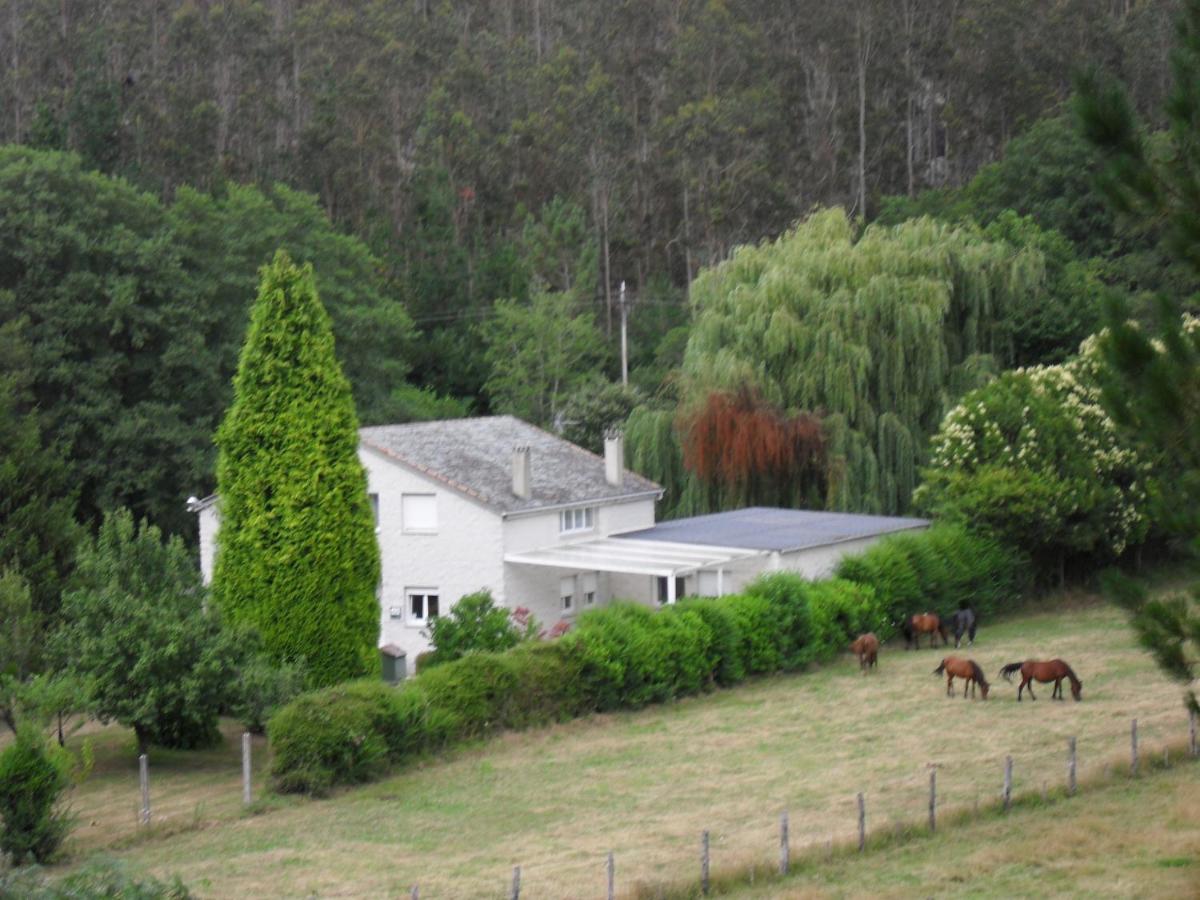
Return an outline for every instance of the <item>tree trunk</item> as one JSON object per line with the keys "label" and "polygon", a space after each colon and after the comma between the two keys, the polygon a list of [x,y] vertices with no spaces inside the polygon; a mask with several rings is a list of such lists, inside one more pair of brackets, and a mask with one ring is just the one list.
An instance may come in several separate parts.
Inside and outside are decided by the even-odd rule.
{"label": "tree trunk", "polygon": [[865,185],[867,141],[866,136],[866,85],[867,69],[872,50],[871,23],[861,7],[856,16],[856,52],[858,91],[858,124],[859,142],[858,165],[858,188],[855,209],[856,215],[866,218],[866,189]]}

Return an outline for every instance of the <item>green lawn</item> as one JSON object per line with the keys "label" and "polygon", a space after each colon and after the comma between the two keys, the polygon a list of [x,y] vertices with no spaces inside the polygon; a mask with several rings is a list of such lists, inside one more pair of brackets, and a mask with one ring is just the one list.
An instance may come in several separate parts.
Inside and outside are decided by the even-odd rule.
{"label": "green lawn", "polygon": [[[927,818],[928,764],[938,763],[941,812],[987,810],[1001,790],[1004,757],[1013,755],[1017,796],[1053,791],[1064,782],[1067,737],[1078,736],[1080,782],[1115,776],[1128,765],[1130,718],[1138,717],[1144,758],[1161,758],[1164,745],[1181,748],[1188,732],[1178,686],[1168,683],[1134,642],[1121,612],[1083,600],[1072,610],[983,625],[972,655],[991,678],[1003,664],[1029,657],[1064,656],[1084,680],[1084,703],[1052,702],[1049,687],[1039,689],[1037,702],[1015,703],[1016,686],[997,682],[988,703],[945,697],[943,681],[930,675],[943,653],[883,648],[878,671],[864,678],[849,656],[816,672],[764,679],[739,688],[635,713],[598,716],[538,731],[506,735],[408,768],[387,780],[318,801],[268,799],[254,816],[240,813],[237,753],[232,734],[227,749],[204,754],[155,754],[152,763],[156,825],[148,834],[136,835],[137,778],[131,738],[116,728],[100,732],[99,769],[73,800],[81,821],[69,848],[76,859],[105,848],[158,875],[178,873],[202,896],[397,896],[419,883],[422,898],[503,896],[514,863],[522,865],[523,897],[592,897],[603,894],[605,853],[614,851],[620,891],[697,877],[700,831],[710,830],[714,872],[775,860],[779,811],[789,809],[794,851],[853,839],[856,792],[866,793],[868,828],[874,840]],[[829,871],[849,880],[858,867],[837,862]],[[892,888],[908,893],[900,863]],[[1013,827],[998,821],[987,825],[1003,836]]]}

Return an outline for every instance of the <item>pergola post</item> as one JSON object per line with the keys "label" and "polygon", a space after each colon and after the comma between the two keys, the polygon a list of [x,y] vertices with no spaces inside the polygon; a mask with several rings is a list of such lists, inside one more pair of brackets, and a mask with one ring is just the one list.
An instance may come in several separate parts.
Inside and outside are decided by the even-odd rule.
{"label": "pergola post", "polygon": [[717,596],[720,597],[724,595],[723,582],[724,571],[723,567],[718,567],[717,572]]}
{"label": "pergola post", "polygon": [[675,573],[673,570],[667,577],[667,604],[671,605],[675,604],[677,599],[676,594],[676,578]]}

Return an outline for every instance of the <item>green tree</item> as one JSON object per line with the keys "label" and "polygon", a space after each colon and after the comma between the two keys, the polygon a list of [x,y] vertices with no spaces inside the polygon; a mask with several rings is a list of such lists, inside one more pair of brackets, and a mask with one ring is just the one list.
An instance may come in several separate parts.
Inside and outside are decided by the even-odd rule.
{"label": "green tree", "polygon": [[966,396],[946,417],[931,443],[931,461],[913,498],[918,507],[936,517],[1001,540],[1036,561],[1044,573],[1056,572],[1061,582],[1067,557],[1112,560],[1145,538],[1149,523],[1145,507],[1151,488],[1150,468],[1101,406],[1099,375],[1102,359],[1097,339],[1088,339],[1079,357],[1068,364],[1010,371]]}
{"label": "green tree", "polygon": [[541,426],[554,424],[570,395],[596,373],[601,356],[602,338],[590,315],[578,311],[578,304],[570,294],[537,292],[528,304],[513,299],[496,302],[493,318],[480,331],[486,346],[485,357],[492,372],[485,385],[495,411],[512,414]]}
{"label": "green tree", "polygon": [[[31,351],[23,336],[26,319],[13,319],[0,326],[0,567],[16,567],[28,583],[34,609],[43,617],[56,617],[64,579],[69,575],[79,530],[74,520],[75,490],[71,473],[58,447],[45,440],[38,411],[32,406],[28,388],[31,374],[28,368]],[[5,296],[0,292],[0,322],[4,319]]]}
{"label": "green tree", "polygon": [[[1168,252],[1194,274],[1200,275],[1200,103],[1200,0],[1186,0],[1180,15],[1176,45],[1170,57],[1173,80],[1165,108],[1169,123],[1166,154],[1155,153],[1122,85],[1095,70],[1080,78],[1076,110],[1086,137],[1103,157],[1100,186],[1116,211],[1135,220],[1160,223]],[[1161,294],[1152,328],[1144,329],[1131,322],[1128,307],[1113,299],[1107,312],[1109,332],[1104,343],[1111,369],[1104,398],[1115,416],[1154,452],[1162,455],[1169,482],[1155,498],[1152,512],[1169,532],[1184,540],[1194,555],[1200,553],[1200,322],[1182,315],[1187,298]],[[1169,676],[1186,686],[1186,703],[1195,712],[1200,713],[1194,684],[1200,667],[1200,592],[1194,586],[1190,594],[1151,598],[1144,587],[1113,574],[1108,581],[1112,596],[1129,610],[1139,638]]]}
{"label": "green tree", "polygon": [[[894,227],[871,226],[860,234],[842,210],[819,211],[773,243],[739,247],[728,261],[702,272],[690,288],[695,318],[684,359],[677,431],[686,432],[714,393],[754,396],[757,404],[790,418],[820,411],[828,470],[823,503],[827,508],[892,513],[907,511],[928,440],[943,417],[950,389],[983,360],[1004,354],[1007,336],[999,318],[1019,295],[1042,293],[1044,267],[1040,253],[986,240],[975,227],[954,227],[925,218]],[[675,512],[703,512],[709,507],[690,467],[682,482],[659,481],[669,490]],[[631,428],[630,443],[635,461],[642,456],[636,435],[662,432]],[[673,456],[660,450],[652,456],[667,462]],[[669,472],[646,471],[656,481]]]}
{"label": "green tree", "polygon": [[253,627],[261,635],[265,652],[278,663],[304,662],[311,684],[327,685],[376,671],[379,609],[374,592],[379,578],[379,555],[363,469],[357,455],[357,421],[349,385],[338,364],[330,322],[318,298],[311,266],[299,267],[281,250],[264,272],[234,384],[234,399],[217,433],[220,526],[213,583],[214,600],[232,625]]}
{"label": "green tree", "polygon": [[41,621],[32,603],[29,587],[19,573],[10,569],[0,570],[0,718],[15,733],[17,729],[16,713],[22,699],[22,689],[25,683],[38,669],[43,638]]}
{"label": "green tree", "polygon": [[232,637],[222,630],[215,612],[205,610],[205,593],[191,553],[177,536],[164,541],[158,528],[144,521],[139,527],[126,509],[107,514],[95,539],[82,545],[78,559],[78,587],[63,594],[63,625],[56,637],[56,653],[70,673],[86,685],[87,707],[102,723],[114,720],[134,730],[142,752],[151,744],[185,748],[207,745],[218,739],[217,720],[236,674],[239,652]]}

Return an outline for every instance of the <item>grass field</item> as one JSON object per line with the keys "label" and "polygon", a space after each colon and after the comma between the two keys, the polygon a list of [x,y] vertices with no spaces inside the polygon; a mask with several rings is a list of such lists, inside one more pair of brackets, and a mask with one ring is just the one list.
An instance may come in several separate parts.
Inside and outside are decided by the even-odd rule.
{"label": "grass field", "polygon": [[[928,764],[937,763],[941,816],[979,808],[990,849],[977,864],[1019,856],[1035,829],[1087,804],[1115,851],[1081,837],[1083,855],[1098,855],[1095,871],[1121,870],[1119,831],[1089,795],[1089,782],[1116,776],[1128,766],[1130,718],[1138,717],[1143,760],[1161,759],[1164,745],[1181,751],[1188,731],[1178,686],[1168,683],[1134,642],[1120,612],[1081,597],[1073,609],[984,626],[971,654],[991,677],[1002,664],[1028,657],[1064,656],[1084,680],[1084,703],[1053,702],[1044,686],[1036,703],[1015,703],[1016,688],[1000,681],[987,703],[945,697],[944,682],[930,675],[943,653],[884,648],[878,673],[863,678],[849,657],[812,673],[765,679],[739,688],[635,713],[598,716],[534,732],[511,734],[410,767],[390,779],[319,801],[266,799],[254,815],[241,813],[236,746],[203,754],[155,753],[151,760],[156,826],[139,836],[135,823],[137,780],[132,738],[116,728],[96,733],[98,769],[72,801],[81,821],[68,848],[75,860],[103,849],[157,874],[177,873],[202,896],[399,896],[419,883],[422,898],[503,896],[514,864],[522,865],[523,897],[602,897],[606,851],[615,852],[618,888],[623,893],[696,878],[700,832],[710,830],[714,873],[777,859],[778,812],[789,809],[794,850],[850,840],[856,831],[855,793],[866,793],[868,829],[875,843],[927,818]],[[937,845],[950,855],[953,841],[940,837],[870,853],[866,862],[834,862],[794,888],[819,892],[847,879],[834,893],[858,893],[859,879],[887,864],[892,894],[952,892],[951,863],[920,857]],[[1067,737],[1077,736],[1083,798],[1062,802],[1051,812],[1015,811],[1009,820],[988,821],[987,810],[1001,790],[1004,757],[1013,755],[1015,795],[1038,796],[1063,785]],[[1172,832],[1195,842],[1200,830],[1194,801],[1190,819]],[[1120,786],[1096,791],[1120,806]],[[1029,893],[1016,874],[1009,893]],[[933,871],[938,879],[929,890],[917,886]]]}

